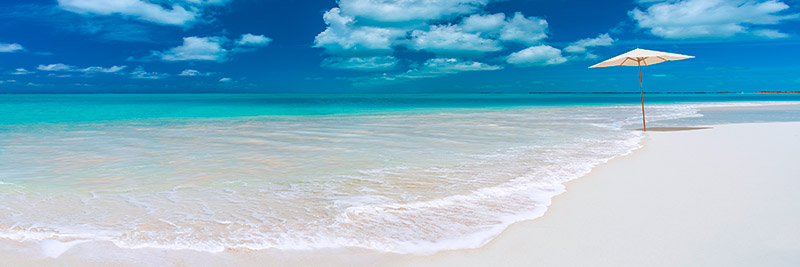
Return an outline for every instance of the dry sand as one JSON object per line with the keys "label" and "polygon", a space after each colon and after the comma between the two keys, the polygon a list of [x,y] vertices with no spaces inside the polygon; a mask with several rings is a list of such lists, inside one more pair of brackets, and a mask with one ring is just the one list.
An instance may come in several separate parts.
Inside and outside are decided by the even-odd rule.
{"label": "dry sand", "polygon": [[432,256],[403,258],[398,265],[425,266],[800,266],[800,123],[760,123],[716,126],[712,129],[672,132],[649,132],[641,149],[597,167],[587,176],[567,183],[567,192],[554,198],[553,203],[543,217],[515,224],[482,249],[444,252]]}

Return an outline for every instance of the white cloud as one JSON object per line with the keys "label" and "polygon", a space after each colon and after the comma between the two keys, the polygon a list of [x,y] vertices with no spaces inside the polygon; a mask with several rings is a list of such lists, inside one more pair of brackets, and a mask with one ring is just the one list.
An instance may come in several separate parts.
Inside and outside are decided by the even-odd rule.
{"label": "white cloud", "polygon": [[[338,0],[338,6],[324,13],[323,18],[328,27],[315,38],[314,47],[323,48],[331,57],[324,59],[320,66],[335,69],[364,70],[379,70],[394,69],[398,64],[397,56],[405,54],[406,50],[431,52],[437,56],[422,63],[412,63],[410,70],[399,74],[385,74],[378,78],[374,77],[347,78],[356,82],[385,81],[411,79],[418,77],[434,77],[462,71],[499,69],[501,67],[473,61],[458,60],[450,57],[478,57],[505,50],[507,45],[522,44],[528,46],[540,45],[548,36],[548,21],[538,17],[525,17],[520,11],[508,16],[504,13],[488,14],[482,11],[492,0]],[[535,48],[514,53],[512,61],[521,65],[534,64],[530,54]],[[566,60],[558,49],[546,46],[556,51],[558,55],[548,58],[547,64],[560,64]]]}
{"label": "white cloud", "polygon": [[409,70],[403,73],[395,74],[385,74],[378,76],[363,78],[358,78],[354,79],[356,85],[363,85],[378,84],[390,82],[396,82],[428,78],[432,78],[464,72],[477,71],[489,71],[503,69],[499,66],[496,66],[474,61],[466,61],[454,58],[434,58],[428,60],[423,64],[417,68]]}
{"label": "white cloud", "polygon": [[386,70],[393,69],[397,64],[397,59],[392,56],[377,56],[375,57],[357,57],[349,58],[333,57],[325,58],[321,64],[324,67],[334,69],[344,69],[368,71]]}
{"label": "white cloud", "polygon": [[91,73],[95,72],[110,73],[115,73],[120,71],[126,68],[126,66],[122,65],[124,66],[112,66],[107,68],[99,67],[88,67],[83,69],[77,70],[80,72]]}
{"label": "white cloud", "polygon": [[506,42],[514,42],[529,45],[537,44],[547,37],[548,25],[547,21],[543,19],[535,17],[525,17],[521,12],[516,12],[513,16],[507,18],[504,14],[500,13],[488,15],[475,14],[463,19],[460,25],[464,32],[478,33],[485,37],[495,39]]}
{"label": "white cloud", "polygon": [[389,23],[411,23],[452,18],[455,16],[474,13],[484,7],[491,0],[341,0],[337,2],[343,13],[347,16],[354,17],[371,21]]}
{"label": "white cloud", "polygon": [[483,38],[478,33],[468,33],[461,30],[461,28],[455,25],[446,25],[438,26],[434,25],[427,31],[416,30],[411,33],[411,48],[418,50],[424,50],[439,54],[468,54],[492,52],[499,51],[503,49],[499,42],[495,40]]}
{"label": "white cloud", "polygon": [[185,69],[177,76],[209,76],[213,73],[209,72],[201,72],[196,70],[190,69]]}
{"label": "white cloud", "polygon": [[151,72],[146,72],[142,66],[138,66],[134,71],[130,73],[131,77],[131,78],[138,79],[149,79],[153,80],[166,78],[170,75],[165,73]]}
{"label": "white cloud", "polygon": [[230,0],[212,0],[204,1],[200,0],[168,1],[169,2],[159,1],[155,2],[140,0],[58,0],[59,7],[65,10],[81,14],[106,15],[118,15],[143,21],[159,24],[181,26],[188,26],[200,19],[204,7],[209,6],[226,4]]}
{"label": "white cloud", "polygon": [[607,33],[601,34],[594,38],[590,38],[582,39],[572,43],[563,50],[572,53],[583,53],[587,52],[587,47],[608,46],[612,45],[615,40]]}
{"label": "white cloud", "polygon": [[785,38],[789,36],[788,34],[780,32],[780,31],[769,29],[761,29],[757,30],[753,30],[752,33],[753,35],[770,39],[774,39]]}
{"label": "white cloud", "polygon": [[61,63],[57,63],[55,64],[43,65],[39,65],[36,69],[43,71],[74,71],[75,67],[70,65],[68,65]]}
{"label": "white cloud", "polygon": [[502,13],[498,13],[496,14],[486,14],[488,15],[476,14],[472,15],[463,19],[461,23],[461,27],[465,32],[489,34],[490,35],[499,33],[500,29],[508,23],[505,20],[506,16]]}
{"label": "white cloud", "polygon": [[314,47],[323,48],[330,54],[347,55],[358,57],[369,55],[386,54],[391,53],[396,45],[406,45],[411,49],[428,51],[439,54],[450,55],[480,54],[499,51],[503,49],[501,42],[515,42],[525,44],[535,44],[547,37],[547,29],[548,25],[545,20],[534,17],[526,17],[517,11],[513,17],[507,18],[504,14],[480,15],[474,15],[464,18],[460,24],[429,25],[426,30],[391,26],[364,26],[359,17],[343,15],[345,8],[330,9],[322,17],[328,26],[326,30],[316,36]]}
{"label": "white cloud", "polygon": [[420,70],[424,72],[437,73],[456,73],[468,71],[482,71],[503,69],[501,68],[503,67],[490,65],[484,63],[472,61],[465,61],[454,58],[434,58],[426,61]]}
{"label": "white cloud", "polygon": [[332,8],[323,15],[323,19],[328,26],[326,30],[317,35],[314,42],[314,47],[323,48],[329,53],[333,54],[362,53],[387,53],[391,52],[394,41],[405,36],[406,31],[400,29],[363,26],[357,26],[355,18],[347,16],[343,16],[339,8]]}
{"label": "white cloud", "polygon": [[231,78],[225,77],[223,79],[222,77],[219,81],[219,82],[228,83],[226,82],[231,82],[232,80]]}
{"label": "white cloud", "polygon": [[547,37],[548,24],[546,20],[535,17],[526,17],[517,11],[514,15],[501,30],[499,39],[503,41],[519,43],[529,45],[537,44],[542,40]]}
{"label": "white cloud", "polygon": [[165,61],[215,61],[222,62],[227,60],[228,49],[223,48],[222,44],[228,41],[223,37],[200,37],[192,36],[192,37],[183,37],[183,43],[181,46],[175,47],[163,52],[155,51],[152,52],[152,56]]}
{"label": "white cloud", "polygon": [[[243,34],[235,43],[223,36],[197,37],[199,36],[183,37],[183,44],[165,51],[151,51],[151,55],[142,59],[146,61],[155,58],[165,61],[211,61],[224,62],[230,59],[230,54],[255,51],[255,47],[261,47],[266,46],[273,40],[263,35]],[[132,56],[127,60],[136,60]]]}
{"label": "white cloud", "polygon": [[798,18],[798,14],[781,14],[790,7],[781,1],[773,0],[764,1],[754,0],[686,0],[676,1],[658,2],[647,7],[643,10],[637,8],[629,12],[630,16],[636,21],[639,28],[648,30],[651,34],[668,39],[715,38],[726,38],[738,35],[751,35],[770,38],[786,37],[786,34],[773,29],[769,29],[751,28],[755,25],[773,25],[778,24],[785,20]]}
{"label": "white cloud", "polygon": [[269,43],[273,40],[263,35],[255,35],[251,34],[247,33],[249,34],[243,34],[240,39],[236,42],[238,45],[245,46],[265,46],[269,44]]}
{"label": "white cloud", "polygon": [[25,75],[34,73],[36,72],[25,70],[27,69],[22,68],[18,68],[13,72],[12,72],[9,74],[16,75]]}
{"label": "white cloud", "polygon": [[15,43],[0,43],[0,53],[11,53],[24,50],[24,47],[19,44]]}
{"label": "white cloud", "polygon": [[85,68],[78,68],[74,66],[61,63],[57,63],[55,64],[43,65],[39,65],[36,69],[43,71],[61,71],[72,72],[95,73],[99,72],[104,73],[117,73],[127,67],[125,66],[113,66],[105,68],[103,67],[93,66]]}
{"label": "white cloud", "polygon": [[517,52],[513,53],[507,57],[507,63],[523,67],[530,66],[540,66],[561,64],[567,61],[567,59],[563,57],[560,49],[545,45],[540,45],[538,46],[533,46]]}

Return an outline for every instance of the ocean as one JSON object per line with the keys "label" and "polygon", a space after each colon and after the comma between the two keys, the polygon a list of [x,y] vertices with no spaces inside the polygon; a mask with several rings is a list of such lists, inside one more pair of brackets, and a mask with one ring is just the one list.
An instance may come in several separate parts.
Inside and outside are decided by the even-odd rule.
{"label": "ocean", "polygon": [[[398,253],[432,253],[437,251],[481,247],[512,223],[542,216],[554,195],[564,192],[564,182],[586,175],[594,166],[638,149],[645,133],[633,129],[642,127],[639,94],[490,94],[452,95],[153,95],[0,95],[0,238],[23,242],[110,242],[121,248],[185,249],[214,252],[230,249],[308,250],[352,247]],[[800,95],[756,94],[645,94],[648,127],[671,126],[694,126],[757,121],[800,121]]]}

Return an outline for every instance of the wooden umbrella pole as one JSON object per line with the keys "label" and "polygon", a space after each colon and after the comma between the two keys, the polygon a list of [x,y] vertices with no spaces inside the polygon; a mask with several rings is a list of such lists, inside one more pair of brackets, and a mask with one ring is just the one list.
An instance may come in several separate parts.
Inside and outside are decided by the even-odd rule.
{"label": "wooden umbrella pole", "polygon": [[644,106],[643,95],[642,75],[641,72],[641,60],[637,61],[638,65],[639,74],[640,82],[640,91],[642,107],[643,121],[643,131],[647,132],[646,131],[645,114]]}

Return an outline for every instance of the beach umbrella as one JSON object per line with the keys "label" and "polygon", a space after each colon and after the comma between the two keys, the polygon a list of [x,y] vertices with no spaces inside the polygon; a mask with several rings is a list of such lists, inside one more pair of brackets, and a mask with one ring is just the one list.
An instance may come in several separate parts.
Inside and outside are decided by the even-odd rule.
{"label": "beach umbrella", "polygon": [[642,104],[643,124],[643,130],[646,131],[645,114],[644,110],[643,91],[641,70],[641,66],[646,66],[661,63],[667,61],[681,60],[685,59],[694,58],[694,56],[655,51],[651,50],[641,49],[637,47],[636,49],[591,66],[588,68],[619,66],[637,66],[639,70],[640,92]]}

